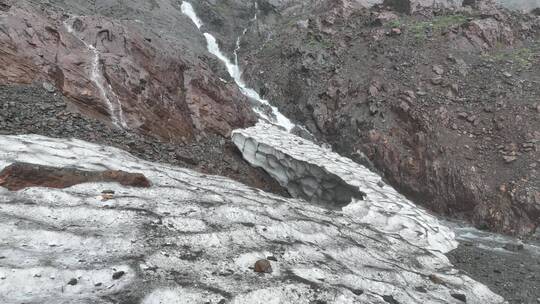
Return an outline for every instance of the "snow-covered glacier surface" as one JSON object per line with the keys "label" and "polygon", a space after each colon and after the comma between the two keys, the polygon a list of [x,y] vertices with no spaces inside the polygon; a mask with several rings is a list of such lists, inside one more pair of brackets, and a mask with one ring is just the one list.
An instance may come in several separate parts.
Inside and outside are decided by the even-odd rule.
{"label": "snow-covered glacier surface", "polygon": [[[415,205],[390,186],[383,183],[380,177],[363,166],[309,141],[284,131],[270,124],[260,123],[248,129],[235,130],[232,135],[233,141],[242,153],[245,159],[253,165],[264,169],[271,175],[295,197],[302,197],[323,204],[337,200],[341,201],[348,198],[347,204],[343,204],[342,212],[356,222],[368,224],[379,231],[399,237],[413,245],[433,251],[447,252],[458,246],[453,231],[439,222],[437,218]],[[359,195],[346,195],[353,192],[344,185],[357,189]],[[337,179],[342,182],[333,184],[328,181]],[[325,195],[330,198],[322,200],[318,198]]]}
{"label": "snow-covered glacier surface", "polygon": [[[19,136],[0,136],[0,168],[19,161],[59,167],[67,166],[88,170],[112,169],[143,173],[153,183],[151,188],[131,188],[112,183],[87,183],[64,189],[30,188],[16,192],[0,189],[0,303],[247,303],[463,303],[458,298],[466,297],[467,303],[503,303],[502,299],[480,284],[455,270],[445,256],[421,244],[400,236],[399,225],[406,231],[412,224],[398,217],[389,231],[360,219],[380,210],[364,208],[355,203],[341,211],[328,209],[297,199],[288,199],[261,191],[222,177],[204,175],[186,169],[140,160],[123,151],[77,140],[55,139],[31,135]],[[374,186],[361,189],[367,194],[365,204],[389,204],[390,220],[394,203],[399,210],[394,211],[424,227],[418,239],[426,239],[426,234],[448,236],[444,227],[435,226],[431,218],[419,211],[410,210],[393,201],[403,199],[392,192],[379,190]],[[258,274],[251,269],[257,259],[274,256],[272,274]],[[336,158],[335,167],[343,166],[345,181],[352,164]],[[114,199],[101,201],[102,190],[115,190]],[[359,184],[376,183],[367,174]],[[115,280],[112,275],[120,271],[126,273]]]}

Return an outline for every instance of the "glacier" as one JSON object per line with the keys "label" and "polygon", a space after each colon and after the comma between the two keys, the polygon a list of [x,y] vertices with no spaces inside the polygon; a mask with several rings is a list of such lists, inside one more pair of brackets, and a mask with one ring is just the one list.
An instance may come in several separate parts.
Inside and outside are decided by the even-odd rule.
{"label": "glacier", "polygon": [[[14,193],[0,187],[0,303],[7,303],[219,303],[370,303],[461,303],[454,295],[466,296],[467,303],[504,303],[503,299],[481,284],[454,269],[445,256],[429,240],[441,238],[444,250],[452,236],[430,216],[421,211],[408,210],[401,198],[397,197],[401,209],[389,214],[388,222],[400,221],[388,231],[368,220],[361,202],[376,203],[377,195],[369,174],[358,184],[366,194],[365,199],[338,210],[329,208],[300,199],[284,198],[252,188],[223,177],[206,175],[178,167],[141,160],[121,150],[72,139],[57,139],[34,135],[0,136],[0,166],[4,167],[14,162],[28,162],[45,165],[90,170],[114,169],[144,174],[152,183],[152,188],[131,188],[112,183],[86,183],[63,189],[29,188]],[[258,274],[251,269],[256,261],[270,256],[274,257],[272,274]],[[409,238],[413,222],[427,220],[417,224],[429,228],[430,234],[419,236],[417,242]],[[351,164],[340,159],[326,170],[349,172]],[[112,200],[102,201],[100,195],[104,189],[116,191]],[[386,201],[377,202],[384,206],[395,199],[393,192],[385,187]],[[114,280],[113,274],[121,270],[126,274]],[[253,129],[242,134],[247,139]],[[78,280],[76,285],[67,284],[73,279]],[[382,212],[376,208],[366,212]]]}

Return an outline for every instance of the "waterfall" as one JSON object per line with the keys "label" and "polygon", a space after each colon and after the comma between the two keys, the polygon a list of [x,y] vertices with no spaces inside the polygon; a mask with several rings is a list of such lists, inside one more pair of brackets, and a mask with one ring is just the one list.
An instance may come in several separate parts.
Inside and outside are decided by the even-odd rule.
{"label": "waterfall", "polygon": [[[121,104],[117,96],[114,92],[110,84],[104,79],[99,60],[100,60],[100,54],[96,47],[88,43],[76,35],[75,35],[73,27],[68,22],[69,18],[63,24],[67,31],[84,44],[93,54],[92,63],[92,67],[90,75],[91,80],[99,90],[102,100],[104,100],[107,106],[113,124],[120,127],[129,128],[124,118]],[[116,100],[117,106],[116,108],[109,97],[110,93]]]}
{"label": "waterfall", "polygon": [[[242,79],[242,74],[238,62],[236,54],[239,48],[239,40],[237,40],[235,52],[235,61],[234,63],[222,53],[214,36],[209,33],[205,32],[203,34],[206,40],[208,51],[224,63],[228,73],[238,86],[243,95],[257,102],[257,103],[270,108],[274,117],[269,116],[259,109],[253,108],[254,112],[258,114],[263,119],[273,124],[281,126],[290,132],[295,126],[287,117],[280,113],[277,107],[272,106],[268,101],[264,99],[253,89],[248,87]],[[182,12],[191,19],[198,29],[201,29],[203,24],[196,14],[192,6],[189,2],[183,1],[181,7]]]}
{"label": "waterfall", "polygon": [[187,2],[183,1],[181,5],[181,9],[182,13],[189,17],[196,26],[199,30],[203,24],[196,14],[191,4]]}

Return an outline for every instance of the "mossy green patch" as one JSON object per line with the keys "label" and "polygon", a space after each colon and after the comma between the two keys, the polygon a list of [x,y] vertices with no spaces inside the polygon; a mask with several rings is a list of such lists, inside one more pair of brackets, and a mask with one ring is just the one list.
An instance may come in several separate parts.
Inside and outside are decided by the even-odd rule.
{"label": "mossy green patch", "polygon": [[454,26],[462,24],[467,21],[467,16],[460,14],[453,15],[437,16],[432,19],[428,21],[422,21],[413,23],[408,25],[408,29],[412,32],[415,37],[421,39],[427,38],[427,32],[430,31],[435,34],[440,33],[444,30]]}
{"label": "mossy green patch", "polygon": [[540,59],[540,41],[536,41],[535,43],[530,44],[530,45],[512,49],[499,49],[492,52],[484,55],[485,58],[490,59],[497,62],[504,61],[509,61],[523,68],[529,67],[531,66]]}
{"label": "mossy green patch", "polygon": [[389,26],[392,28],[398,28],[402,26],[402,21],[398,19],[394,20],[393,20],[388,23],[388,27]]}
{"label": "mossy green patch", "polygon": [[325,37],[321,36],[308,35],[307,38],[306,44],[312,47],[321,47],[326,49],[330,49],[334,46],[334,42],[332,40],[324,38]]}
{"label": "mossy green patch", "polygon": [[434,34],[441,33],[446,29],[465,23],[467,20],[468,16],[461,14],[453,14],[451,15],[436,16],[429,20],[420,21],[409,17],[409,18],[406,17],[395,20],[388,23],[388,26],[392,28],[400,28],[412,34],[416,39],[423,40],[427,38],[427,33],[430,32]]}

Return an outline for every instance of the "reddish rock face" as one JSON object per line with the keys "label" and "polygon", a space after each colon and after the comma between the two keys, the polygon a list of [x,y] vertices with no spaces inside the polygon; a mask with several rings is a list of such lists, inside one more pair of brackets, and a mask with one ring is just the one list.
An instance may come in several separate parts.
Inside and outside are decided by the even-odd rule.
{"label": "reddish rock face", "polygon": [[0,11],[0,84],[29,83],[36,81],[50,81],[82,112],[105,121],[111,121],[124,128],[133,129],[152,134],[162,139],[186,142],[210,132],[227,137],[232,129],[250,125],[255,121],[255,117],[248,105],[247,101],[234,84],[221,81],[206,63],[194,56],[188,57],[170,42],[151,31],[143,31],[141,26],[109,19],[99,16],[70,17],[54,11],[40,10],[22,0]]}
{"label": "reddish rock face", "polygon": [[86,171],[70,168],[60,168],[24,163],[15,163],[4,168],[0,173],[0,186],[6,188],[11,191],[17,191],[25,188],[32,187],[66,188],[77,184],[93,182],[116,182],[124,186],[141,187],[147,188],[151,186],[150,182],[143,174],[135,173],[130,173],[123,171],[112,170],[100,171]]}
{"label": "reddish rock face", "polygon": [[465,35],[473,44],[481,48],[487,49],[493,47],[502,42],[506,45],[512,45],[514,42],[514,38],[512,30],[510,27],[499,21],[494,18],[486,18],[488,19],[474,20],[467,24]]}

